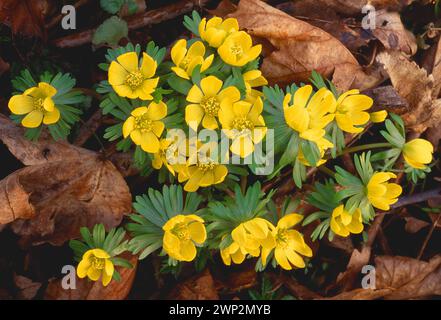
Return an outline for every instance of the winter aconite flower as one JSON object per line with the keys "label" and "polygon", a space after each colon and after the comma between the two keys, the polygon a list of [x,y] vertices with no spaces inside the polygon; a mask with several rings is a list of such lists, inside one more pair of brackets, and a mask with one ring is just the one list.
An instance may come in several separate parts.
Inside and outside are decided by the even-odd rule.
{"label": "winter aconite flower", "polygon": [[292,95],[288,93],[285,97],[283,103],[285,120],[289,127],[298,132],[301,138],[316,142],[322,140],[326,132],[324,128],[334,119],[334,115],[330,113],[333,108],[332,102],[333,96],[331,92],[324,88],[321,89],[311,97],[312,91],[312,86],[308,85],[300,88],[295,92],[293,101],[291,105]]}
{"label": "winter aconite flower", "polygon": [[330,225],[333,232],[338,235],[343,237],[347,237],[350,233],[357,234],[362,233],[363,229],[361,210],[358,207],[352,214],[345,210],[344,205],[340,205],[334,209],[332,213]]}
{"label": "winter aconite flower", "polygon": [[[232,262],[236,264],[241,264],[245,259],[248,253],[244,248],[240,247],[237,243],[233,241],[229,246],[224,249],[221,249],[220,254],[221,252],[221,257],[225,265],[230,266]],[[259,256],[258,252],[255,256]]]}
{"label": "winter aconite flower", "polygon": [[262,76],[262,72],[259,70],[251,70],[249,71],[248,71],[243,74],[243,78],[245,83],[246,91],[246,100],[250,102],[254,102],[257,97],[260,97],[264,95],[259,91],[253,88],[264,86],[268,84],[268,81]]}
{"label": "winter aconite flower", "polygon": [[381,110],[376,112],[370,113],[370,121],[374,123],[379,123],[384,122],[388,114],[386,110]]}
{"label": "winter aconite flower", "polygon": [[152,153],[157,153],[160,149],[159,137],[160,137],[164,129],[164,124],[161,120],[167,115],[167,105],[162,101],[158,103],[151,102],[148,107],[139,107],[132,111],[130,117],[124,122],[122,130],[124,138],[130,137],[135,144],[140,146],[145,152]]}
{"label": "winter aconite flower", "polygon": [[157,64],[155,60],[147,54],[143,53],[142,61],[140,67],[137,52],[127,52],[117,57],[116,61],[111,62],[108,72],[108,81],[118,95],[122,97],[126,97],[131,99],[152,100],[153,98],[152,94],[155,90],[159,80],[159,77],[153,78],[156,72]]}
{"label": "winter aconite flower", "polygon": [[212,47],[217,48],[223,43],[225,39],[229,34],[237,32],[239,29],[239,25],[237,19],[233,18],[228,18],[224,20],[219,17],[213,17],[207,21],[204,17],[199,24],[199,31],[200,37],[208,43]]}
{"label": "winter aconite flower", "polygon": [[194,130],[202,121],[202,127],[213,130],[218,128],[218,124],[217,119],[221,106],[231,106],[231,104],[240,100],[240,91],[235,87],[231,86],[222,90],[223,82],[215,76],[209,76],[200,80],[200,88],[197,84],[193,86],[188,93],[186,100],[192,104],[187,105],[185,112],[185,120]]}
{"label": "winter aconite flower", "polygon": [[270,222],[262,218],[255,218],[248,221],[242,223],[233,230],[231,234],[233,240],[246,252],[254,256],[258,256],[262,247],[268,250],[274,247],[275,243],[272,234],[272,230],[274,227]]}
{"label": "winter aconite flower", "polygon": [[10,100],[8,106],[12,113],[18,115],[25,115],[21,122],[24,127],[31,128],[39,127],[43,123],[47,125],[56,123],[60,118],[60,113],[54,104],[53,97],[57,94],[57,90],[49,84],[44,82],[40,82],[37,87],[30,88],[20,95],[13,96]]}
{"label": "winter aconite flower", "polygon": [[200,71],[203,72],[209,68],[212,63],[214,58],[213,54],[206,58],[204,58],[205,54],[205,46],[201,41],[197,41],[192,44],[188,50],[187,47],[187,42],[185,39],[181,39],[174,45],[171,51],[171,57],[173,62],[175,66],[171,68],[179,77],[186,79],[190,79],[194,70],[196,66],[201,65]]}
{"label": "winter aconite flower", "polygon": [[219,115],[219,120],[226,135],[232,140],[231,151],[235,154],[240,155],[240,157],[244,158],[251,154],[254,150],[254,145],[262,141],[266,133],[266,129],[264,120],[261,114],[263,110],[263,101],[258,97],[253,104],[245,101],[239,101],[232,104],[225,103],[221,108]]}
{"label": "winter aconite flower", "polygon": [[274,248],[274,256],[277,263],[285,270],[291,270],[293,265],[299,268],[304,268],[305,264],[301,255],[308,257],[312,257],[312,250],[305,242],[302,234],[296,230],[293,230],[292,227],[299,223],[304,216],[294,213],[286,215],[280,219],[272,234],[275,241],[275,246],[269,249],[264,247],[262,250],[262,263],[264,266],[267,262],[267,258]]}
{"label": "winter aconite flower", "polygon": [[152,161],[152,167],[157,170],[161,169],[163,165],[168,169],[170,173],[175,174],[175,172],[172,166],[173,165],[170,165],[168,160],[169,154],[171,150],[169,148],[172,143],[172,141],[165,139],[161,139],[159,143],[160,145],[158,152],[154,154],[154,157]]}
{"label": "winter aconite flower", "polygon": [[218,49],[218,53],[224,62],[230,65],[240,67],[256,59],[260,54],[262,50],[262,45],[257,45],[253,46],[251,36],[243,31],[238,31],[228,36],[223,43]]}
{"label": "winter aconite flower", "polygon": [[163,227],[164,232],[163,241],[163,248],[169,256],[179,261],[191,261],[195,258],[197,253],[195,244],[202,245],[205,241],[207,237],[203,219],[196,215],[193,214],[189,215],[177,215],[168,220]]}
{"label": "winter aconite flower", "polygon": [[188,192],[195,192],[201,187],[206,187],[217,184],[222,183],[229,172],[225,165],[219,163],[216,156],[210,152],[216,148],[216,142],[196,146],[196,150],[190,154],[186,166],[180,166],[180,168],[175,170],[178,171],[178,178],[179,182],[187,181],[183,189]]}
{"label": "winter aconite flower", "polygon": [[428,141],[424,139],[420,139],[418,138],[405,143],[402,149],[404,158],[407,164],[416,169],[423,169],[431,162],[433,157],[432,155],[434,151],[433,145]]}
{"label": "winter aconite flower", "polygon": [[346,132],[353,133],[358,133],[364,130],[360,127],[357,127],[365,124],[369,121],[370,117],[369,113],[365,111],[370,109],[374,101],[369,97],[365,95],[359,94],[359,90],[354,89],[346,92],[339,97],[336,103],[335,112],[335,117],[338,127],[342,130]]}
{"label": "winter aconite flower", "polygon": [[105,251],[101,249],[95,248],[97,249],[92,249],[85,252],[77,268],[77,274],[79,278],[84,278],[87,276],[90,280],[94,281],[98,281],[101,276],[102,285],[107,286],[110,282],[114,272],[114,265],[110,259],[110,255]]}
{"label": "winter aconite flower", "polygon": [[373,174],[369,181],[367,185],[367,196],[370,203],[375,207],[382,210],[386,211],[390,209],[390,205],[396,203],[400,194],[402,193],[402,187],[395,183],[386,182],[392,178],[396,178],[396,175],[390,172],[378,172]]}

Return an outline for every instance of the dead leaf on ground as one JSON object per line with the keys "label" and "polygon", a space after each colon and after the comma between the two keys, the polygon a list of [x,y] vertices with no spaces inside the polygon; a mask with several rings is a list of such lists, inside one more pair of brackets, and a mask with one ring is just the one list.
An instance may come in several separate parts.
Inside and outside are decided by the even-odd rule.
{"label": "dead leaf on ground", "polygon": [[257,274],[255,271],[255,264],[247,264],[243,270],[236,272],[230,269],[226,272],[224,271],[217,275],[215,273],[215,283],[217,291],[225,291],[228,293],[236,293],[242,290],[247,289],[253,287],[257,284]]}
{"label": "dead leaf on ground", "polygon": [[386,51],[380,53],[377,57],[378,62],[382,64],[387,72],[394,87],[403,99],[404,98],[408,103],[409,107],[401,115],[406,124],[406,127],[413,129],[413,131],[420,133],[426,130],[427,128],[439,123],[441,116],[441,100],[434,100],[438,93],[434,91],[434,79],[432,75],[428,75],[426,70],[418,66],[415,62],[411,61],[402,54],[396,51]]}
{"label": "dead leaf on ground", "polygon": [[45,37],[46,31],[44,27],[44,17],[48,7],[48,3],[47,0],[2,0],[0,4],[0,22],[10,26],[14,34],[20,33],[27,36]]}
{"label": "dead leaf on ground", "polygon": [[205,269],[203,272],[179,284],[173,289],[168,298],[174,300],[218,300],[219,298],[212,275],[208,269]]}
{"label": "dead leaf on ground", "polygon": [[55,245],[60,245],[70,239],[78,236],[80,227],[86,226],[91,227],[97,223],[102,223],[108,228],[114,227],[120,224],[124,214],[128,214],[131,209],[131,195],[124,179],[110,161],[103,159],[99,154],[72,146],[65,142],[54,142],[41,136],[39,142],[32,142],[24,139],[22,128],[18,128],[2,115],[0,119],[0,138],[7,146],[12,153],[28,167],[16,171],[0,181],[0,205],[3,209],[0,213],[0,224],[11,223],[12,230],[22,237],[23,242],[37,244],[48,242]]}
{"label": "dead leaf on ground", "polygon": [[94,282],[91,281],[86,278],[82,279],[76,278],[76,289],[63,289],[60,279],[50,281],[45,293],[45,300],[122,300],[126,299],[130,292],[135,278],[138,260],[138,256],[131,256],[130,259],[128,255],[126,257],[134,267],[132,268],[125,268],[117,267],[116,270],[121,274],[121,281],[112,280],[108,286],[104,287],[100,281]]}
{"label": "dead leaf on ground", "polygon": [[38,282],[35,282],[28,278],[23,276],[14,274],[14,279],[15,285],[19,291],[16,298],[20,299],[29,300],[33,299],[36,295],[39,289],[41,288],[42,284]]}
{"label": "dead leaf on ground", "polygon": [[397,50],[406,54],[406,55],[413,56],[417,50],[417,45],[415,36],[405,28],[401,20],[399,12],[392,12],[385,10],[377,10],[375,13],[376,17],[375,21],[377,26],[372,30],[372,34],[381,42],[386,49]]}
{"label": "dead leaf on ground", "polygon": [[314,70],[327,77],[333,74],[333,81],[339,89],[344,90],[354,85],[364,90],[367,76],[349,50],[340,42],[328,33],[310,24],[295,18],[259,0],[241,0],[237,11],[229,15],[238,19],[240,26],[248,31],[251,35],[264,44],[264,57],[261,70],[271,84],[285,85],[294,82],[306,81]]}

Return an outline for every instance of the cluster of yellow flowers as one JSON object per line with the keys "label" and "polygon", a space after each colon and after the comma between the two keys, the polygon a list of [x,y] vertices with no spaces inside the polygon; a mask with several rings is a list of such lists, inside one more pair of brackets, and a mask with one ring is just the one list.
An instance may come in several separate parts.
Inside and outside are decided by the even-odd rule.
{"label": "cluster of yellow flowers", "polygon": [[298,268],[304,268],[305,264],[301,255],[308,257],[312,257],[312,250],[305,242],[302,234],[292,228],[303,219],[302,215],[295,213],[284,215],[275,226],[267,220],[262,218],[255,218],[246,222],[242,223],[233,230],[231,234],[233,241],[227,248],[221,250],[221,257],[226,265],[231,265],[231,261],[237,264],[242,263],[248,255],[255,257],[261,256],[263,266],[267,265],[268,257],[274,252],[275,260],[284,270],[292,270],[292,265]]}

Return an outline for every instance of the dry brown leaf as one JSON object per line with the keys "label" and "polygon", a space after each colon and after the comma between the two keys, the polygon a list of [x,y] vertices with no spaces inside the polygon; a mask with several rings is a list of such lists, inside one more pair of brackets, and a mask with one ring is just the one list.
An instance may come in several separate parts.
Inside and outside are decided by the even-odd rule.
{"label": "dry brown leaf", "polygon": [[310,24],[295,18],[259,0],[241,0],[238,6],[238,10],[230,15],[238,19],[240,26],[245,29],[254,37],[264,43],[265,47],[263,63],[261,69],[263,73],[271,84],[277,83],[283,85],[295,82],[306,81],[314,70],[328,77],[333,73],[333,80],[339,89],[345,90],[355,83],[362,84],[366,76],[356,60],[345,46],[327,32]]}
{"label": "dry brown leaf", "polygon": [[201,273],[195,276],[176,286],[169,295],[169,299],[176,300],[218,300],[219,298],[215,285],[214,281],[209,270],[207,269]]}
{"label": "dry brown leaf", "polygon": [[14,34],[20,33],[29,36],[45,37],[46,32],[44,26],[44,17],[47,10],[48,4],[47,0],[2,0],[0,4],[0,22],[10,26]]}
{"label": "dry brown leaf", "polygon": [[214,16],[218,16],[223,17],[233,12],[237,9],[237,6],[230,1],[232,0],[221,0],[217,7],[215,9],[211,10],[207,10],[210,14]]}
{"label": "dry brown leaf", "polygon": [[126,183],[120,174],[110,161],[102,159],[100,155],[87,150],[72,146],[64,142],[53,142],[43,137],[37,142],[31,142],[23,138],[23,130],[17,127],[4,117],[0,117],[0,139],[5,143],[12,153],[28,167],[19,170],[0,181],[0,205],[3,209],[0,213],[0,224],[11,223],[12,230],[22,237],[22,242],[31,242],[35,244],[49,242],[55,245],[59,245],[72,238],[78,236],[80,227],[84,226],[91,227],[97,223],[102,223],[108,228],[114,227],[120,224],[124,214],[130,213],[131,207],[131,195]]}
{"label": "dry brown leaf", "polygon": [[412,57],[417,51],[417,45],[415,36],[409,31],[405,29],[398,12],[390,12],[386,10],[378,10],[375,12],[376,16],[376,28],[372,30],[373,35],[381,42],[386,49],[397,50],[402,52]]}
{"label": "dry brown leaf", "polygon": [[68,290],[62,288],[60,279],[50,281],[46,290],[44,299],[49,300],[122,300],[126,299],[130,292],[135,278],[138,260],[138,256],[132,256],[128,261],[135,267],[131,268],[116,267],[117,271],[121,274],[121,281],[112,280],[108,286],[104,287],[100,281],[94,282],[91,281],[86,278],[82,279],[76,278],[76,289]]}
{"label": "dry brown leaf", "polygon": [[39,289],[41,288],[42,284],[38,282],[35,282],[28,278],[23,276],[14,274],[14,279],[15,285],[19,291],[16,298],[20,299],[29,300],[33,299],[36,295]]}
{"label": "dry brown leaf", "polygon": [[401,115],[406,124],[406,127],[410,128],[420,133],[426,130],[427,128],[439,123],[441,116],[441,100],[434,100],[437,94],[434,90],[434,79],[432,75],[428,75],[426,70],[418,66],[415,62],[411,61],[402,54],[396,51],[386,51],[380,53],[376,58],[384,67],[389,76],[394,87],[402,98],[406,100],[409,106]]}
{"label": "dry brown leaf", "polygon": [[404,218],[406,222],[405,227],[406,232],[411,233],[416,233],[422,229],[430,225],[428,222],[412,217],[406,217]]}

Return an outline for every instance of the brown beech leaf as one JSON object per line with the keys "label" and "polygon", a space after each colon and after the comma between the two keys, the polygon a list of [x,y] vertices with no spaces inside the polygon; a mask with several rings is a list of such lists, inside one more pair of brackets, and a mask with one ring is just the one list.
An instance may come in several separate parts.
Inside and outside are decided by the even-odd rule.
{"label": "brown beech leaf", "polygon": [[26,300],[30,300],[34,298],[36,295],[39,289],[41,288],[42,284],[38,282],[35,282],[28,278],[23,276],[14,274],[14,279],[15,285],[19,291],[17,295],[17,298]]}
{"label": "brown beech leaf", "polygon": [[265,50],[261,70],[271,84],[277,83],[283,85],[295,82],[305,81],[311,76],[311,72],[315,70],[328,78],[333,73],[333,81],[339,88],[345,90],[355,83],[363,83],[366,76],[357,61],[346,47],[330,34],[308,23],[295,18],[259,0],[241,0],[238,6],[238,10],[230,15],[238,19],[240,26],[248,31],[258,41],[263,42]]}
{"label": "brown beech leaf", "polygon": [[86,278],[82,279],[76,278],[76,289],[62,289],[61,280],[58,279],[50,281],[46,290],[44,299],[49,300],[122,300],[126,299],[130,292],[135,278],[138,260],[138,256],[132,256],[129,260],[134,267],[130,269],[130,268],[115,267],[121,276],[121,281],[112,280],[108,286],[104,287],[100,281],[94,282],[91,281]]}
{"label": "brown beech leaf", "polygon": [[169,298],[173,300],[218,300],[219,298],[212,276],[208,268],[201,273],[179,284],[173,289],[169,295]]}
{"label": "brown beech leaf", "polygon": [[392,84],[402,98],[406,100],[409,106],[401,115],[406,124],[406,126],[420,133],[426,130],[427,128],[439,123],[441,116],[441,100],[435,100],[437,94],[434,90],[434,79],[432,75],[428,75],[426,70],[425,70],[399,52],[395,51],[386,51],[380,53],[377,57],[378,62],[381,63],[389,76]]}
{"label": "brown beech leaf", "polygon": [[43,38],[46,34],[46,31],[44,27],[44,17],[47,10],[48,3],[47,0],[2,0],[0,3],[0,22],[10,26],[14,34],[20,33],[27,36],[35,36]]}
{"label": "brown beech leaf", "polygon": [[405,29],[398,12],[390,12],[386,10],[377,10],[375,13],[376,17],[375,21],[377,26],[372,30],[372,34],[381,42],[386,49],[397,50],[402,52],[412,57],[417,51],[417,45],[415,36],[409,31]]}
{"label": "brown beech leaf", "polygon": [[131,207],[131,195],[124,179],[110,161],[102,159],[101,155],[68,144],[64,142],[53,142],[43,137],[37,142],[31,142],[24,139],[22,129],[17,127],[4,117],[0,117],[0,138],[17,158],[28,166],[13,173],[0,181],[0,205],[3,209],[0,213],[0,224],[11,223],[11,227],[14,232],[21,236],[24,243],[31,242],[35,244],[47,242],[56,245],[61,245],[67,240],[78,236],[80,227],[86,226],[91,227],[97,223],[102,223],[108,228],[114,227],[120,224],[124,214],[130,213]]}

